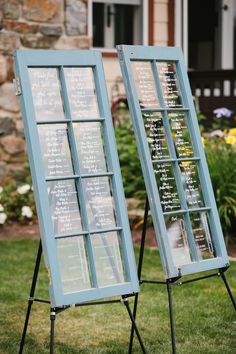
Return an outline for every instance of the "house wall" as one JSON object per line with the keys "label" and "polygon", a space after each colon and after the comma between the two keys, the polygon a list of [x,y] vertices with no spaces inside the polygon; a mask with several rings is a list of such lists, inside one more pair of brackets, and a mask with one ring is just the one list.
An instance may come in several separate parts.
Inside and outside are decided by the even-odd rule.
{"label": "house wall", "polygon": [[25,162],[25,147],[22,123],[18,100],[14,93],[12,81],[14,76],[13,69],[13,53],[15,49],[68,49],[89,48],[91,43],[90,39],[87,35],[87,0],[1,0],[0,3],[0,184],[4,177],[21,169]]}
{"label": "house wall", "polygon": [[[154,12],[153,17],[154,21],[153,28],[153,38],[154,42],[153,45],[164,46],[168,45],[168,0],[154,0]],[[121,85],[121,74],[119,64],[117,58],[111,57],[104,57],[104,66],[105,74],[107,85],[108,93],[111,100],[115,97],[116,89],[116,82],[119,82],[118,87],[120,94],[124,93],[124,88],[122,83]]]}
{"label": "house wall", "polygon": [[[88,31],[88,21],[87,0],[0,0],[0,183],[2,183],[3,178],[11,173],[21,170],[25,163],[25,147],[22,123],[18,99],[15,95],[12,82],[14,77],[13,68],[13,53],[15,49],[85,49],[91,47],[91,38],[87,35]],[[154,0],[153,13],[154,24],[153,25],[153,37],[155,45],[167,45],[168,37],[168,0]],[[121,74],[117,58],[107,57],[104,60],[104,65],[109,97],[115,100],[115,95],[124,93],[124,88],[121,82]],[[120,83],[115,87],[116,80]],[[119,92],[115,89],[118,88]]]}

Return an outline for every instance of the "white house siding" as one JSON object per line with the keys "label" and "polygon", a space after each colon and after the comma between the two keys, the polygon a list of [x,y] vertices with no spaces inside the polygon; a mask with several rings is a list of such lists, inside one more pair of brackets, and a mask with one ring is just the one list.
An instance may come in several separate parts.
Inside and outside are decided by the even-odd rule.
{"label": "white house siding", "polygon": [[154,3],[154,45],[162,46],[166,46],[168,42],[168,0],[155,0]]}

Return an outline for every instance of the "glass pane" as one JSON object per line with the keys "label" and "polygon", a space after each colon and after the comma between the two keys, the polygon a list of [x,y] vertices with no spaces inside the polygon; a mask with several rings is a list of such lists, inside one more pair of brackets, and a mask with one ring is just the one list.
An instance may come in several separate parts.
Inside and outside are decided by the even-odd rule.
{"label": "glass pane", "polygon": [[132,63],[132,67],[134,76],[135,84],[139,101],[141,108],[151,108],[155,109],[160,107],[158,98],[154,79],[151,64],[151,62],[137,61],[133,61]]}
{"label": "glass pane", "polygon": [[192,161],[183,161],[179,163],[179,166],[182,178],[183,185],[186,198],[186,201],[189,208],[196,208],[203,207],[204,205],[200,182],[198,174],[197,167],[196,163]]}
{"label": "glass pane", "polygon": [[54,231],[56,235],[68,234],[82,231],[81,219],[78,201],[78,197],[76,189],[74,180],[65,180],[59,181],[47,182],[49,200]]}
{"label": "glass pane", "polygon": [[116,223],[114,213],[113,199],[111,195],[110,185],[108,177],[97,177],[93,178],[87,178],[82,180],[82,184],[85,196],[85,200],[88,220],[89,224],[89,231],[96,230],[105,229],[109,228],[116,227]]}
{"label": "glass pane", "polygon": [[154,112],[145,112],[144,114],[143,112],[144,126],[146,131],[147,139],[149,146],[152,158],[152,160],[158,160],[170,158],[165,131],[163,124],[163,120],[162,113]]}
{"label": "glass pane", "polygon": [[38,130],[43,161],[44,165],[45,175],[49,177],[60,176],[73,175],[73,170],[71,158],[71,153],[69,145],[68,136],[68,130],[66,124],[47,124],[45,125],[39,125]]}
{"label": "glass pane", "polygon": [[101,124],[98,122],[91,122],[87,123],[75,123],[73,124],[76,141],[77,150],[79,155],[80,169],[81,173],[85,173],[89,174],[106,172],[107,171],[105,158],[104,153],[102,137],[101,132]]}
{"label": "glass pane", "polygon": [[200,213],[190,213],[190,217],[192,226],[193,233],[197,249],[199,258],[201,259],[206,258],[210,258],[214,257],[213,251],[213,247],[211,239],[211,236],[208,224],[207,215],[204,211]]}
{"label": "glass pane", "polygon": [[183,107],[182,99],[177,76],[175,63],[165,62],[157,62],[157,67],[161,84],[163,96],[165,104],[166,107],[175,108]]}
{"label": "glass pane", "polygon": [[174,216],[166,216],[165,219],[167,231],[168,238],[174,263],[177,267],[178,266],[185,264],[191,263],[191,260],[190,251],[187,239],[187,235],[184,223],[184,217],[181,215],[176,215]]}
{"label": "glass pane", "polygon": [[170,125],[176,151],[177,158],[184,158],[193,157],[194,155],[189,131],[187,125],[185,113],[179,112],[172,112],[168,115],[169,117]]}
{"label": "glass pane", "polygon": [[64,294],[71,293],[91,288],[87,257],[85,249],[85,244],[84,237],[80,236],[76,237],[70,237],[59,239],[57,241],[57,254],[60,272],[62,284],[63,292]]}
{"label": "glass pane", "polygon": [[117,232],[109,232],[111,233],[98,234],[92,235],[92,240],[94,259],[96,270],[98,285],[100,287],[121,283],[125,282],[125,278],[124,273],[122,261],[118,236]]}
{"label": "glass pane", "polygon": [[99,118],[99,112],[96,94],[95,87],[94,78],[92,68],[86,67],[83,68],[79,67],[70,68],[66,67],[68,68],[64,68],[66,84],[67,88],[69,102],[71,114],[72,119],[89,118]]}
{"label": "glass pane", "polygon": [[168,212],[176,210],[181,209],[176,183],[174,175],[173,168],[171,163],[165,163],[161,164],[154,164],[154,172],[156,176],[156,179],[159,191],[160,199],[163,211],[164,212]]}
{"label": "glass pane", "polygon": [[93,25],[92,23],[93,33],[92,38],[93,42],[92,46],[95,47],[101,47],[99,48],[105,47],[104,44],[104,37],[105,25],[104,27],[105,19],[105,4],[101,3],[92,2],[92,13],[97,15],[95,16],[93,16]]}
{"label": "glass pane", "polygon": [[60,87],[60,84],[58,74],[58,70],[55,68],[47,68],[28,68],[29,77],[30,81],[36,120],[39,121],[52,120],[56,120],[65,119]]}

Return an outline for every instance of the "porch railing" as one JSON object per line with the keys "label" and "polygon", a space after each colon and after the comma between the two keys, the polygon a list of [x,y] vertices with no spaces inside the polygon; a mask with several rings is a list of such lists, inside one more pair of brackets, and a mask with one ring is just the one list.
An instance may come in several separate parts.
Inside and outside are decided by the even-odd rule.
{"label": "porch railing", "polygon": [[207,118],[211,118],[213,115],[213,110],[217,108],[225,107],[235,112],[236,112],[236,70],[221,70],[217,71],[189,71],[188,73],[193,96],[195,96],[198,103],[200,112],[204,114]]}

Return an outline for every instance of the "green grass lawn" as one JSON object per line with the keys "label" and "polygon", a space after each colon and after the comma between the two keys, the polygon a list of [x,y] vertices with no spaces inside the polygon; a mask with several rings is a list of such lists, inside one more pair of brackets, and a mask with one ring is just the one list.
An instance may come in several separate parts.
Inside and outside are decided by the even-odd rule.
{"label": "green grass lawn", "polygon": [[[236,315],[221,279],[217,277],[173,288],[174,310],[178,353],[208,353],[231,354],[236,353]],[[78,308],[72,308],[58,314],[56,322],[56,353],[127,353],[129,339],[130,323],[124,305],[118,304]],[[38,242],[25,240],[26,241],[0,241],[0,353],[17,353],[23,326]],[[137,322],[147,349],[148,353],[171,353],[170,331],[166,287],[161,285],[151,285],[143,284],[141,290]],[[49,353],[49,306],[45,304],[35,303],[32,309],[24,353]],[[162,279],[162,270],[157,250],[146,249],[144,263],[143,278],[156,279]],[[37,295],[41,297],[48,297],[48,279],[47,272],[42,264],[37,290]],[[227,274],[232,290],[236,295],[236,262],[232,262]],[[133,353],[142,353],[135,338]]]}

